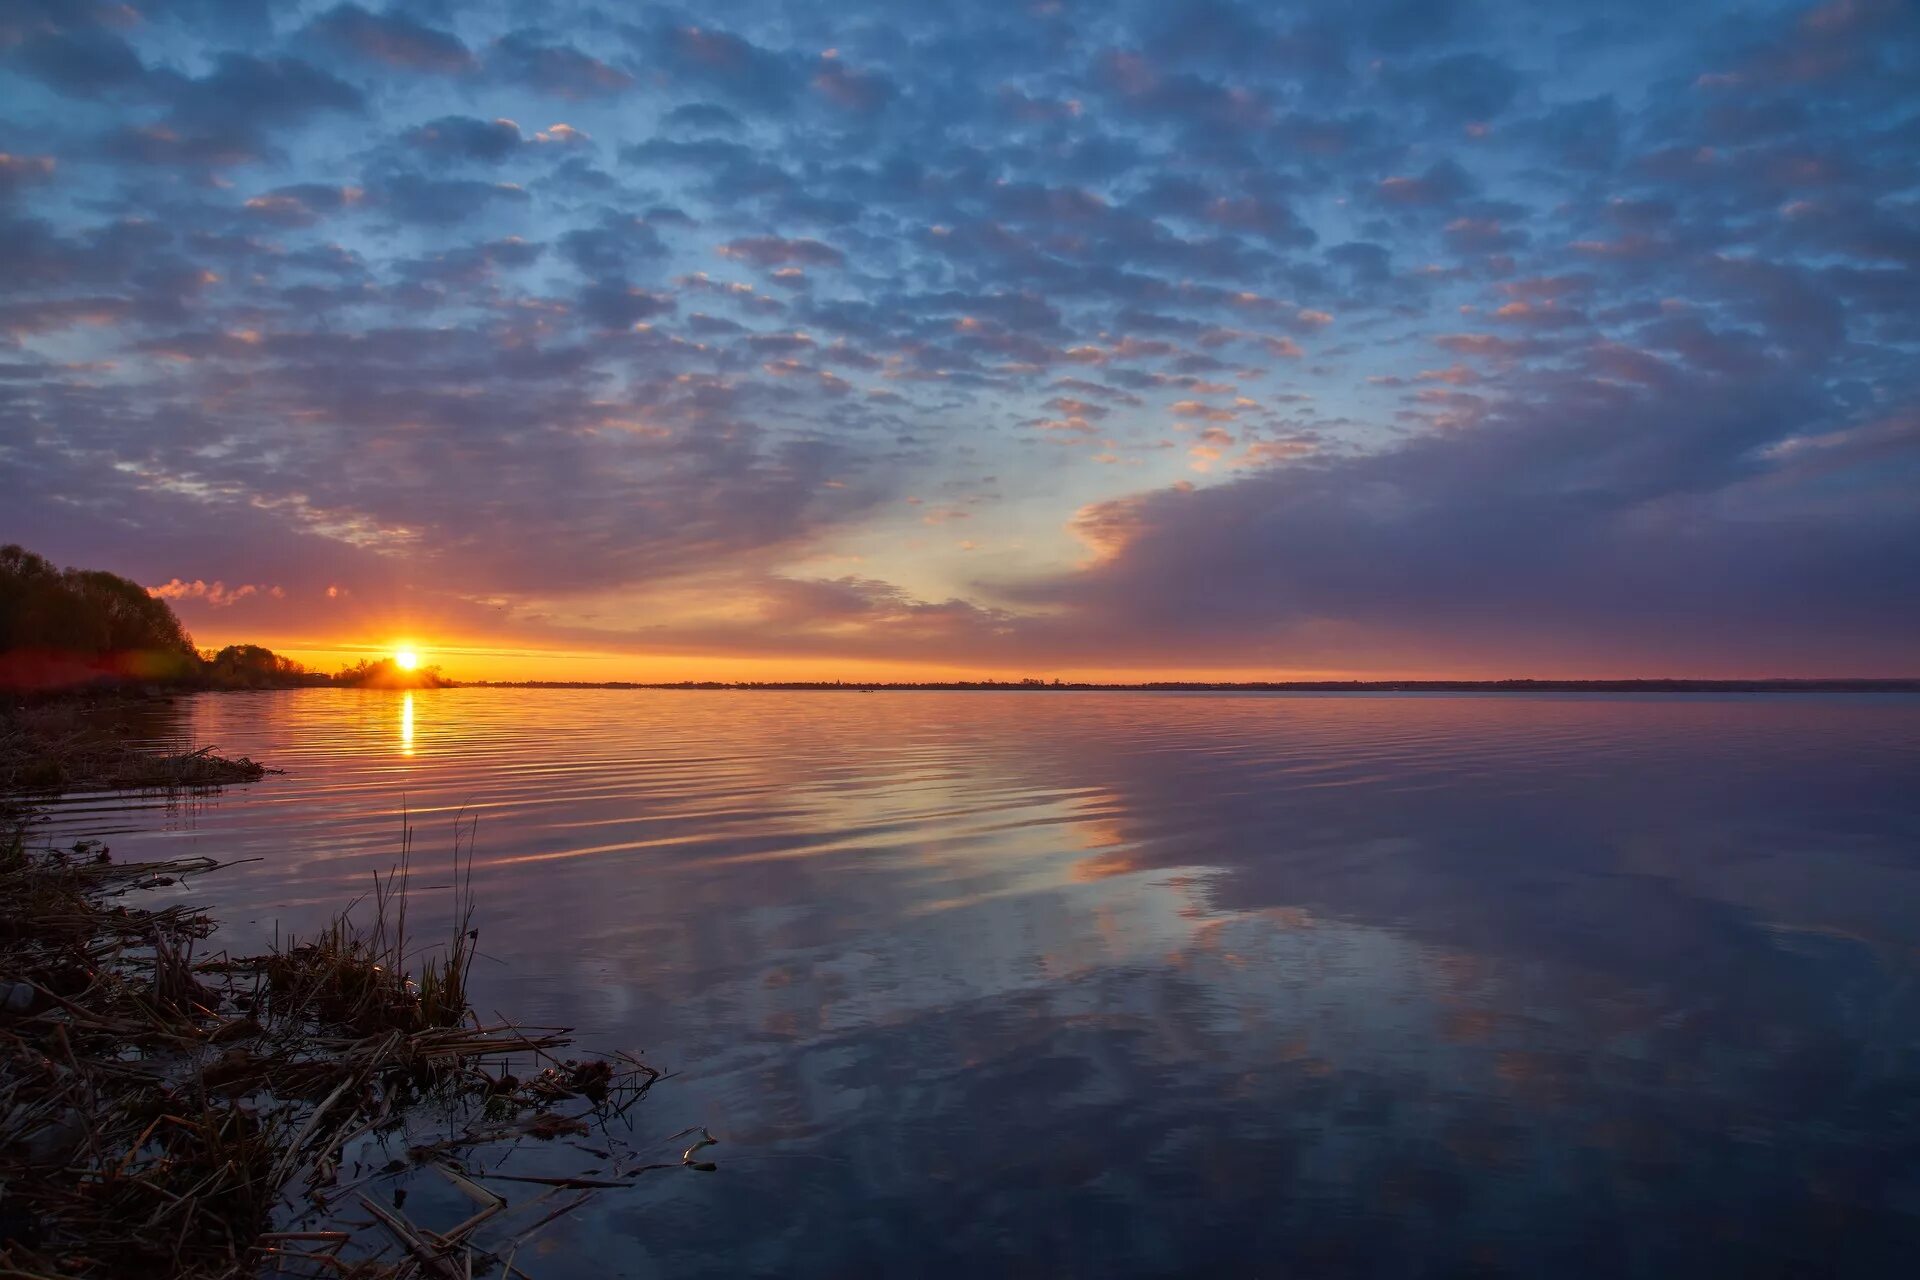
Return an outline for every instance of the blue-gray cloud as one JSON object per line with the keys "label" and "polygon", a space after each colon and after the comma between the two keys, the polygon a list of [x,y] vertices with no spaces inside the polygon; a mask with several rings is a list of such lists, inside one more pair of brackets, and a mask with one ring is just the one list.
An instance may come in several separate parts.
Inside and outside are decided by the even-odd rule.
{"label": "blue-gray cloud", "polygon": [[[0,159],[0,492],[23,538],[67,559],[77,503],[104,527],[170,530],[125,544],[141,575],[251,581],[217,539],[190,537],[194,514],[279,530],[250,543],[309,558],[328,546],[369,583],[418,581],[536,634],[553,602],[724,580],[760,609],[738,624],[599,617],[599,640],[1017,663],[1402,664],[1497,649],[1606,665],[1884,666],[1913,645],[1920,374],[1920,12],[1898,0],[1763,4],[1725,14],[1635,3],[1609,9],[1363,0],[1289,8],[1215,1],[942,13],[764,4],[729,16],[569,5],[342,4],[289,20],[201,5],[16,4],[0,17],[0,77],[11,149]],[[806,559],[964,520],[967,544],[997,554],[970,572],[928,552],[926,581],[796,577]]]}

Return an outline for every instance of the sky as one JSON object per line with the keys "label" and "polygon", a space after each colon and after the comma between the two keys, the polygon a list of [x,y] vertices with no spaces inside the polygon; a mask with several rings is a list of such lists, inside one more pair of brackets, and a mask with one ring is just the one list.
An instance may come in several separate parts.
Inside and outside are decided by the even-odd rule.
{"label": "sky", "polygon": [[1697,4],[1340,0],[1336,3],[713,4],[692,8],[504,0],[334,5],[205,0],[9,0],[0,15],[0,540],[132,577],[171,600],[200,643],[263,642],[325,667],[408,640],[457,676],[585,679],[1063,677],[1918,675],[1920,649],[1920,4],[1898,0]]}

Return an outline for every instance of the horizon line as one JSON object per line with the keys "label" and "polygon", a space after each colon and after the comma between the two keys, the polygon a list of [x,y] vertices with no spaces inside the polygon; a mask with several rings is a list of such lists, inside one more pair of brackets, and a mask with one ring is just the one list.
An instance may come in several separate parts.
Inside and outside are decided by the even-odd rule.
{"label": "horizon line", "polygon": [[446,687],[621,689],[872,690],[1121,691],[1134,690],[1241,691],[1435,691],[1516,689],[1586,691],[1714,691],[1771,690],[1920,692],[1920,676],[1853,676],[1845,677],[1772,677],[1750,678],[1684,677],[1567,678],[1563,677],[1306,679],[1252,680],[1161,679],[1130,681],[1070,680],[1056,678],[913,680],[684,680],[673,681],[509,679],[446,679]]}

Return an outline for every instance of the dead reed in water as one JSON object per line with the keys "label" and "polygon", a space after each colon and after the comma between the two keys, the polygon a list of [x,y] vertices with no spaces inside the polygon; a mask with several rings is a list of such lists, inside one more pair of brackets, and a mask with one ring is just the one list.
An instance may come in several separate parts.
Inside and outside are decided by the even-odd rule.
{"label": "dead reed in water", "polygon": [[[525,1275],[512,1261],[520,1243],[591,1196],[657,1168],[713,1168],[695,1157],[714,1140],[703,1129],[677,1159],[650,1162],[629,1154],[615,1127],[661,1076],[638,1059],[561,1060],[568,1032],[474,1019],[465,994],[478,933],[473,927],[471,825],[456,842],[454,933],[444,945],[416,949],[408,927],[411,833],[392,872],[376,878],[367,922],[357,924],[352,907],[318,935],[248,959],[194,956],[216,926],[197,908],[129,902],[136,892],[216,869],[209,859],[117,864],[96,841],[63,850],[29,849],[19,827],[0,843],[0,1275],[36,1277],[204,1277],[273,1274],[355,1277]],[[574,1175],[517,1174],[495,1160],[529,1138],[570,1140],[594,1162]],[[475,1208],[434,1230],[404,1213],[405,1186],[427,1172]],[[539,1189],[518,1205],[489,1184]]]}
{"label": "dead reed in water", "polygon": [[270,770],[246,757],[231,759],[216,754],[211,746],[177,752],[156,751],[115,731],[112,720],[88,703],[52,702],[23,707],[9,707],[0,712],[0,795],[109,790],[199,790],[257,781]]}

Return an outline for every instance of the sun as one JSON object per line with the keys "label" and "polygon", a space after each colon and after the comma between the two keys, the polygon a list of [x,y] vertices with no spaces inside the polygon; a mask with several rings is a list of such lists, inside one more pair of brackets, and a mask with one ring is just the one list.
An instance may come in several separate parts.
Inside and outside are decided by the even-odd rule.
{"label": "sun", "polygon": [[402,670],[409,671],[416,669],[419,661],[418,655],[412,648],[402,647],[396,650],[393,656],[395,666]]}

